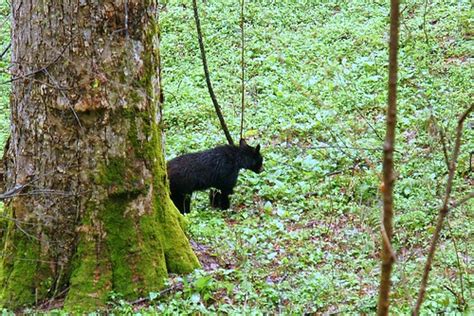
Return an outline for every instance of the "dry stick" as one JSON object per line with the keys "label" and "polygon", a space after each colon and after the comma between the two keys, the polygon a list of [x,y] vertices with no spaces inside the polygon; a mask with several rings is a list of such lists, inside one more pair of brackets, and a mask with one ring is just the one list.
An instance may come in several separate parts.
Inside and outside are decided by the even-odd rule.
{"label": "dry stick", "polygon": [[440,127],[439,131],[441,143],[442,143],[443,154],[446,165],[449,171],[450,165],[448,155],[447,145],[446,143],[445,136],[444,132],[441,127]]}
{"label": "dry stick", "polygon": [[[454,246],[457,262],[459,273],[459,278],[461,290],[461,296],[459,299],[458,295],[455,295],[458,300],[461,304],[465,304],[464,294],[463,275],[463,271],[460,260],[459,255],[456,239],[452,232],[451,226],[448,219],[447,223],[448,229]],[[444,160],[449,171],[450,166],[446,141],[444,132],[441,127],[438,128],[442,145]],[[463,203],[462,199],[460,202],[455,202],[451,208],[452,209]],[[470,199],[469,194],[465,200],[466,201]],[[470,195],[474,195],[474,192],[471,192]]]}
{"label": "dry stick", "polygon": [[206,81],[209,93],[222,128],[225,134],[227,140],[230,145],[233,145],[234,143],[230,134],[228,128],[226,124],[220,107],[218,103],[211,83],[207,62],[205,50],[203,42],[203,38],[201,30],[201,26],[199,17],[197,4],[197,0],[193,0],[193,8],[196,27],[201,55],[205,76]]}
{"label": "dry stick", "polygon": [[465,197],[458,201],[453,203],[452,207],[449,209],[453,209],[465,203],[469,200],[473,198],[474,198],[474,191],[466,195]]}
{"label": "dry stick", "polygon": [[45,66],[39,69],[33,71],[26,74],[22,75],[12,78],[11,79],[0,83],[1,84],[6,84],[11,83],[18,80],[27,78],[35,75],[39,73],[43,72],[60,60],[63,56],[67,49],[70,45],[74,39],[74,36],[63,48],[61,52],[50,62]]}
{"label": "dry stick", "polygon": [[243,130],[244,120],[245,100],[245,80],[244,82],[245,76],[245,62],[244,58],[245,48],[244,25],[244,8],[245,0],[242,0],[241,5],[241,19],[240,23],[241,29],[241,111],[240,134],[240,139],[243,139]]}
{"label": "dry stick", "polygon": [[383,172],[383,188],[382,192],[383,198],[382,237],[382,247],[381,256],[382,262],[378,306],[377,311],[378,315],[388,315],[390,301],[389,298],[391,283],[390,277],[395,259],[391,243],[393,232],[393,228],[392,224],[393,218],[393,188],[395,179],[394,172],[394,164],[393,160],[394,152],[396,122],[397,106],[396,108],[397,92],[397,78],[398,68],[397,59],[399,35],[399,0],[391,0],[390,29],[389,60],[389,77],[388,88],[387,123],[385,140],[384,145]]}
{"label": "dry stick", "polygon": [[2,59],[5,54],[7,53],[11,46],[11,43],[9,43],[4,50],[0,55],[0,59]]}
{"label": "dry stick", "polygon": [[[474,109],[474,105],[472,105],[459,117],[456,133],[455,145],[453,151],[452,158],[448,167],[449,171],[445,195],[442,206],[439,211],[436,228],[431,241],[428,256],[425,265],[417,300],[412,312],[412,315],[418,315],[423,302],[429,275],[437,244],[444,221],[450,209],[448,205],[452,189],[457,160],[460,152],[463,123],[468,116]],[[457,203],[457,206],[466,201],[473,195],[471,195]]]}
{"label": "dry stick", "polygon": [[457,264],[459,272],[459,279],[461,290],[460,298],[457,294],[455,296],[460,304],[463,305],[465,304],[464,291],[464,286],[463,277],[464,279],[463,267],[462,267],[458,249],[457,244],[456,238],[453,233],[452,230],[451,226],[448,219],[447,224],[448,228],[454,248],[455,251]]}

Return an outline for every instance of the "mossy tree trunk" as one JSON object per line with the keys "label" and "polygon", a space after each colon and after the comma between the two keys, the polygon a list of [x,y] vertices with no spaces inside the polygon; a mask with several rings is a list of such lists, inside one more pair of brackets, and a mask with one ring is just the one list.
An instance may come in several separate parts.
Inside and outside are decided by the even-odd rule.
{"label": "mossy tree trunk", "polygon": [[0,267],[0,305],[14,309],[65,294],[65,308],[72,310],[87,310],[103,306],[109,291],[119,292],[132,299],[160,288],[168,272],[189,272],[199,264],[182,230],[182,218],[169,198],[160,127],[161,118],[158,20],[156,0],[97,1],[25,1],[13,0],[12,53],[13,74],[11,105],[11,137],[6,149],[5,169],[6,190],[18,188],[18,193],[6,203],[5,211],[10,219],[3,222],[3,246]]}

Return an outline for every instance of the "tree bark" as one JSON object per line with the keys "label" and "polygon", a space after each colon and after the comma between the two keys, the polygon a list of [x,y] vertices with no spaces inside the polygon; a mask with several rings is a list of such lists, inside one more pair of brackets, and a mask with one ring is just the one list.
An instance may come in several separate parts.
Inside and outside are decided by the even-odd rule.
{"label": "tree bark", "polygon": [[0,305],[14,309],[66,293],[65,308],[77,312],[104,306],[109,291],[119,292],[132,299],[161,288],[168,272],[188,272],[200,265],[182,230],[183,219],[169,199],[165,162],[162,148],[158,18],[155,0],[91,1],[65,1],[53,2],[13,0],[12,5],[12,57],[11,136],[5,158],[5,190],[18,189],[15,194],[6,204],[5,211],[10,219],[4,221],[3,250],[0,266]]}

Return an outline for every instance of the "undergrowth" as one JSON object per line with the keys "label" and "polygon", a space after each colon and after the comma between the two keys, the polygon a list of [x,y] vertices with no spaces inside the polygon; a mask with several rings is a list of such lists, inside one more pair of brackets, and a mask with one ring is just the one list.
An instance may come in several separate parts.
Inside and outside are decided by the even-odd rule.
{"label": "undergrowth", "polygon": [[[379,278],[380,219],[381,203],[379,192],[386,103],[389,2],[371,1],[286,1],[256,0],[246,4],[246,88],[245,136],[251,145],[262,144],[265,172],[259,175],[246,171],[241,173],[230,211],[210,210],[206,193],[195,194],[188,232],[205,268],[187,276],[171,276],[167,293],[151,293],[147,304],[132,305],[116,293],[110,293],[111,311],[170,314],[195,313],[265,314],[324,313],[358,314],[375,312]],[[408,314],[414,302],[447,176],[439,133],[440,128],[445,131],[451,149],[457,116],[472,102],[473,62],[473,8],[469,1],[410,1],[402,4],[396,163],[394,245],[397,255],[392,288],[392,314]],[[165,97],[166,151],[168,160],[180,154],[209,148],[225,142],[205,86],[190,1],[161,0],[160,22],[163,84]],[[435,260],[423,309],[424,314],[452,314],[472,312],[474,301],[473,233],[474,205],[472,200],[450,213]],[[213,84],[235,139],[239,133],[240,97],[240,37],[238,0],[200,1],[201,17]],[[469,164],[469,153],[474,151],[474,123],[471,117],[466,125],[453,195],[456,201],[472,190],[474,181]],[[8,135],[8,84],[0,86],[0,143],[2,147]],[[1,49],[9,42],[8,23],[4,23],[0,33]],[[7,81],[8,55],[1,59],[1,82]],[[8,8],[2,0],[1,13],[8,16]]]}
{"label": "undergrowth", "polygon": [[[350,1],[258,1],[248,2],[246,9],[246,90],[245,134],[252,144],[262,143],[265,171],[260,175],[242,171],[231,208],[227,213],[209,209],[206,193],[197,194],[190,217],[190,238],[209,248],[204,253],[214,259],[203,274],[212,278],[210,289],[213,299],[178,293],[158,303],[161,312],[298,313],[375,313],[380,269],[379,257],[381,201],[379,191],[387,89],[388,37],[389,6],[384,2]],[[427,3],[408,1],[402,7],[396,165],[397,179],[395,189],[396,213],[394,242],[398,258],[393,276],[392,313],[408,313],[415,299],[429,242],[445,186],[447,172],[437,129],[445,129],[452,143],[457,116],[472,102],[473,69],[472,64],[472,8],[467,1],[436,1]],[[165,1],[161,17],[163,76],[168,159],[183,153],[209,148],[225,141],[206,89],[190,3],[179,1]],[[473,201],[450,214],[430,279],[424,313],[458,313],[473,305]],[[200,4],[203,29],[213,84],[234,137],[238,138],[240,107],[240,38],[238,1],[209,1]],[[459,199],[472,189],[473,179],[469,169],[469,152],[474,150],[472,119],[466,128],[455,185],[454,199]],[[454,243],[458,247],[459,268]]]}

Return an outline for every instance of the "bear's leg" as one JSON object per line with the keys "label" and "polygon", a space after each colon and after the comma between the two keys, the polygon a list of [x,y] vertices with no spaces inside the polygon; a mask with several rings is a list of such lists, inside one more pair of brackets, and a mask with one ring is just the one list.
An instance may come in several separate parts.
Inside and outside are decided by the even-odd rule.
{"label": "bear's leg", "polygon": [[220,195],[219,196],[219,206],[218,206],[221,210],[225,210],[230,208],[230,200],[229,196],[233,193],[233,190],[231,189],[227,190],[222,190]]}
{"label": "bear's leg", "polygon": [[180,213],[185,214],[190,212],[190,208],[191,196],[190,194],[171,194],[171,198],[173,202],[180,212]]}
{"label": "bear's leg", "polygon": [[171,200],[172,200],[174,204],[182,214],[184,214],[185,204],[184,206],[184,201],[185,195],[179,194],[171,194]]}
{"label": "bear's leg", "polygon": [[225,210],[230,208],[230,202],[229,195],[222,194],[220,197],[219,206],[219,207],[221,210]]}
{"label": "bear's leg", "polygon": [[184,207],[183,214],[185,213],[189,213],[191,210],[190,203],[191,205],[191,196],[190,194],[186,194],[184,197]]}

